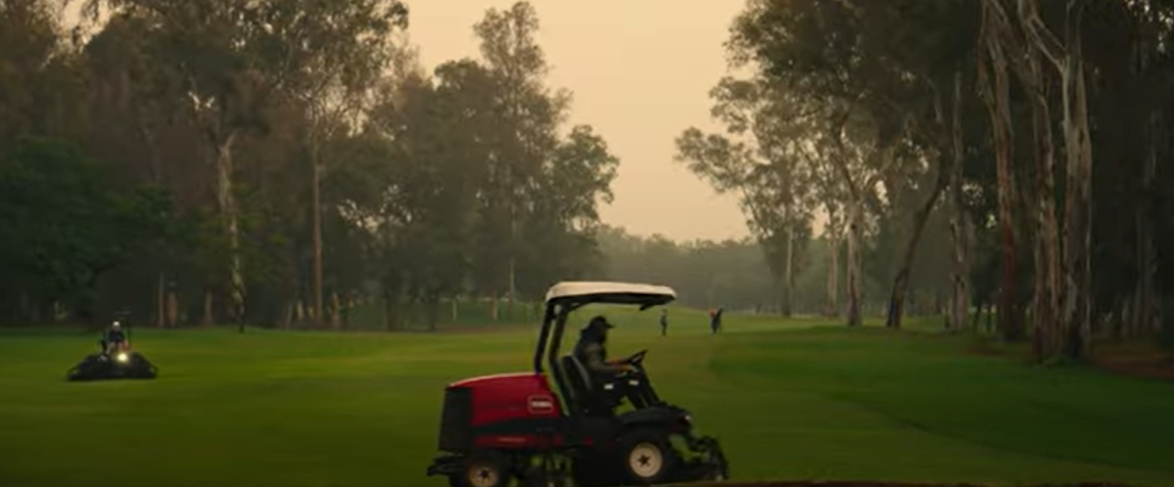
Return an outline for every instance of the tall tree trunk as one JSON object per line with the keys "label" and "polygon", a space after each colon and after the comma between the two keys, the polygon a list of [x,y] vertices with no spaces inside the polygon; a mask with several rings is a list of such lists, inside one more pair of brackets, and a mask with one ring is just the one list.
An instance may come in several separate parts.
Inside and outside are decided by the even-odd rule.
{"label": "tall tree trunk", "polygon": [[1066,334],[1065,354],[1074,358],[1084,357],[1091,346],[1091,262],[1089,256],[1091,249],[1091,195],[1092,157],[1081,40],[1081,24],[1085,1],[1071,0],[1068,5],[1066,24],[1066,41],[1067,50],[1062,70],[1064,109],[1064,124],[1067,158],[1067,172],[1065,206],[1064,269],[1066,283],[1064,297],[1064,321],[1069,328]]}
{"label": "tall tree trunk", "polygon": [[425,311],[425,317],[429,331],[435,332],[438,328],[439,316],[440,311],[439,306],[440,301],[437,292],[429,291],[424,299]]}
{"label": "tall tree trunk", "polygon": [[310,136],[308,141],[310,145],[310,154],[312,169],[312,204],[313,262],[313,290],[314,294],[313,319],[318,324],[323,324],[323,295],[322,246],[321,214],[320,187],[321,172],[319,146],[316,137]]}
{"label": "tall tree trunk", "polygon": [[1023,325],[1017,299],[1017,254],[1013,215],[1013,208],[1016,192],[1011,166],[1011,119],[1007,65],[1001,42],[993,28],[987,24],[992,21],[992,14],[988,11],[995,0],[988,0],[984,5],[984,33],[985,49],[979,49],[980,57],[989,58],[989,70],[993,81],[987,79],[986,67],[980,70],[980,80],[982,80],[984,100],[988,108],[994,134],[998,195],[998,210],[1001,246],[1001,283],[999,296],[998,315],[1000,333],[1005,340],[1016,341],[1023,339]]}
{"label": "tall tree trunk", "polygon": [[507,276],[508,280],[507,287],[507,320],[512,322],[514,314],[514,305],[516,286],[516,259],[517,237],[517,208],[515,200],[517,195],[514,189],[514,172],[511,166],[507,164],[505,168],[507,186],[510,196],[507,203],[509,222],[509,233],[508,264]]}
{"label": "tall tree trunk", "polygon": [[290,329],[296,312],[296,302],[288,301],[284,307],[283,314],[282,324],[282,328],[286,329]]}
{"label": "tall tree trunk", "polygon": [[166,310],[167,314],[167,327],[175,327],[179,325],[179,320],[178,299],[175,291],[169,283],[167,293],[167,306]]}
{"label": "tall tree trunk", "polygon": [[827,252],[828,268],[825,317],[835,317],[839,315],[838,301],[839,279],[840,267],[839,263],[840,245],[840,235],[838,217],[835,206],[829,205],[828,209],[829,219],[825,234],[828,247]]}
{"label": "tall tree trunk", "polygon": [[848,298],[847,325],[853,327],[862,326],[862,310],[861,261],[860,248],[863,230],[863,201],[855,199],[849,204],[847,259],[847,276]]}
{"label": "tall tree trunk", "polygon": [[1063,279],[1062,313],[1058,318],[1060,350],[1047,350],[1049,355],[1059,354],[1075,358],[1084,357],[1091,346],[1092,314],[1091,263],[1090,259],[1092,211],[1091,197],[1092,153],[1088,120],[1087,96],[1081,41],[1083,12],[1087,2],[1083,0],[1068,0],[1064,25],[1064,35],[1062,40],[1050,32],[1038,14],[1038,0],[1020,0],[1018,14],[1032,49],[1045,56],[1060,75],[1063,104],[1063,128],[1067,160],[1066,169],[1062,272]]}
{"label": "tall tree trunk", "polygon": [[203,316],[202,323],[204,327],[213,326],[215,322],[214,311],[214,297],[212,289],[210,287],[205,289],[203,303]]}
{"label": "tall tree trunk", "polygon": [[1029,49],[1020,76],[1028,90],[1032,105],[1032,116],[1036,166],[1036,179],[1033,193],[1035,218],[1038,229],[1035,241],[1035,279],[1033,306],[1033,352],[1039,360],[1053,354],[1059,345],[1062,334],[1059,310],[1061,293],[1060,286],[1059,233],[1055,202],[1055,151],[1051,112],[1049,102],[1049,81],[1041,69],[1038,51]]}
{"label": "tall tree trunk", "polygon": [[910,238],[906,245],[900,266],[894,281],[890,298],[886,323],[887,328],[900,329],[916,249],[928,220],[938,199],[944,190],[949,180],[949,163],[939,162],[938,175],[931,193],[923,205],[914,215],[914,224]]}
{"label": "tall tree trunk", "polygon": [[[954,76],[954,80],[950,127],[951,131],[951,150],[952,164],[950,168],[950,196],[951,218],[950,225],[953,255],[952,270],[952,283],[949,312],[951,328],[954,332],[962,331],[966,325],[971,303],[971,293],[969,288],[971,227],[963,197],[964,169],[965,159],[961,113],[963,109],[963,72],[960,66]],[[977,329],[977,310],[974,321]]]}
{"label": "tall tree trunk", "polygon": [[342,328],[340,299],[337,292],[331,292],[331,325],[336,331]]}
{"label": "tall tree trunk", "polygon": [[790,211],[788,207],[785,219],[787,223],[784,256],[784,274],[782,277],[782,287],[783,293],[781,307],[781,314],[785,317],[791,317],[793,313],[793,296],[795,275],[794,274],[794,226],[790,222]]}
{"label": "tall tree trunk", "polygon": [[231,132],[216,145],[217,191],[217,198],[221,213],[225,220],[228,242],[230,286],[230,310],[233,319],[237,320],[243,328],[245,290],[240,245],[239,211],[235,195],[233,191],[232,177],[233,169],[232,149],[237,133]]}
{"label": "tall tree trunk", "polygon": [[167,326],[166,285],[166,275],[161,271],[157,274],[155,299],[156,309],[156,327],[163,328]]}
{"label": "tall tree trunk", "polygon": [[[1070,179],[1073,187],[1079,187],[1078,198],[1071,199],[1071,214],[1068,219],[1073,225],[1068,253],[1072,274],[1070,278],[1072,291],[1076,293],[1075,303],[1070,306],[1071,313],[1069,323],[1080,328],[1073,333],[1075,342],[1069,344],[1069,354],[1078,358],[1084,358],[1092,353],[1093,311],[1095,307],[1092,283],[1092,268],[1091,264],[1093,212],[1092,195],[1092,156],[1091,137],[1088,116],[1085,76],[1080,52],[1079,27],[1073,27],[1077,32],[1072,35],[1076,49],[1073,72],[1076,79],[1075,93],[1074,122],[1076,159]],[[1073,23],[1079,25],[1083,6],[1073,6],[1077,11]]]}
{"label": "tall tree trunk", "polygon": [[1142,202],[1134,206],[1136,237],[1136,258],[1137,276],[1134,293],[1137,311],[1132,318],[1131,330],[1153,331],[1155,296],[1154,280],[1156,267],[1156,258],[1149,209],[1150,202],[1149,195],[1153,188],[1156,171],[1157,155],[1157,145],[1161,136],[1159,114],[1155,111],[1151,116],[1147,127],[1149,143],[1142,170]]}

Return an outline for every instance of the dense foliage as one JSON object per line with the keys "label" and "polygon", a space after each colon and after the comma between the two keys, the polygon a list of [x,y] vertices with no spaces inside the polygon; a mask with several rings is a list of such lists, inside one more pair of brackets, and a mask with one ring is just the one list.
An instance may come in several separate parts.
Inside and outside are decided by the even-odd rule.
{"label": "dense foliage", "polygon": [[564,127],[571,95],[545,85],[546,63],[535,38],[539,25],[535,10],[525,1],[487,14],[473,29],[481,41],[481,58],[454,60],[425,73],[401,33],[409,18],[406,6],[396,1],[90,0],[81,4],[87,20],[72,33],[57,22],[58,1],[1,0],[0,9],[0,201],[0,322],[13,323],[108,319],[120,311],[161,326],[222,322],[288,325],[295,321],[338,325],[343,310],[360,301],[380,301],[388,327],[395,328],[404,303],[435,311],[441,299],[457,296],[503,296],[509,301],[542,293],[552,280],[582,276],[599,262],[592,229],[598,224],[597,203],[608,200],[618,160],[591,126]]}

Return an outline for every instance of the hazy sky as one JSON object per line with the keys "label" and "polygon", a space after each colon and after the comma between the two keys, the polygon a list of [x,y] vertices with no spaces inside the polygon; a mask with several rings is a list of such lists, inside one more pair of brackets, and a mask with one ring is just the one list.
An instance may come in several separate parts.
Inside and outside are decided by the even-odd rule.
{"label": "hazy sky", "polygon": [[[674,239],[743,237],[748,232],[734,195],[720,196],[673,159],[675,137],[691,125],[706,129],[715,127],[709,117],[708,91],[726,71],[724,43],[729,23],[745,3],[741,0],[710,0],[686,2],[678,0],[532,0],[540,21],[539,41],[551,66],[549,84],[574,91],[571,123],[590,123],[608,141],[611,150],[621,161],[613,188],[615,201],[601,210],[603,220],[638,234],[660,233]],[[428,69],[447,60],[478,56],[478,44],[471,29],[488,8],[508,9],[513,0],[406,0],[410,7],[410,35]]]}

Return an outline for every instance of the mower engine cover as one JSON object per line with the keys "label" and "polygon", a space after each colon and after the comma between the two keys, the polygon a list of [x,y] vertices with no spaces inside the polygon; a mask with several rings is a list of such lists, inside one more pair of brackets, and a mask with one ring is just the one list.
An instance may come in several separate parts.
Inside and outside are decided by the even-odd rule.
{"label": "mower engine cover", "polygon": [[546,374],[524,373],[512,373],[470,378],[446,386],[438,447],[443,451],[464,452],[479,448],[509,448],[536,444],[540,441],[539,432],[553,427],[563,414],[562,408],[550,386]]}

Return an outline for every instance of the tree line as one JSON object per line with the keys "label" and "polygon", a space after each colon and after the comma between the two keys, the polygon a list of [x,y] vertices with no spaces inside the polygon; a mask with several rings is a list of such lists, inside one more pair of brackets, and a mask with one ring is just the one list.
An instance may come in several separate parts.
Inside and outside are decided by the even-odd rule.
{"label": "tree line", "polygon": [[[949,292],[949,326],[960,331],[973,321],[964,318],[976,304],[995,302],[999,335],[1008,340],[1030,340],[1038,359],[1086,357],[1098,338],[1163,336],[1174,343],[1173,287],[1162,276],[1170,274],[1174,172],[1168,135],[1174,121],[1174,54],[1174,3],[1154,0],[896,0],[883,2],[752,0],[732,24],[726,44],[732,65],[750,74],[723,78],[711,91],[713,117],[725,125],[719,133],[686,129],[677,140],[678,160],[719,190],[738,194],[758,241],[779,264],[772,266],[781,283],[793,289],[797,242],[819,212],[829,219],[825,236],[844,250],[826,254],[846,266],[848,324],[860,325],[866,250],[884,239],[901,241],[886,283],[887,325],[899,328],[921,249],[946,250],[945,264],[934,269]],[[928,238],[927,227],[937,218],[945,221],[946,234]]]}
{"label": "tree line", "polygon": [[[594,236],[598,203],[609,201],[618,160],[591,125],[568,126],[572,93],[546,84],[547,63],[535,37],[540,25],[534,8],[523,0],[506,9],[490,9],[472,29],[480,41],[480,57],[447,61],[427,73],[407,38],[408,7],[395,0],[316,1],[295,0],[0,0],[0,191],[0,323],[101,322],[122,312],[157,326],[222,323],[339,325],[345,311],[360,302],[378,303],[388,328],[397,328],[403,309],[417,304],[435,319],[440,299],[458,296],[504,297],[507,302],[540,295],[552,281],[585,275],[599,259]],[[82,22],[68,25],[60,13],[80,7]]]}
{"label": "tree line", "polygon": [[[677,292],[679,305],[702,309],[720,307],[739,312],[815,316],[837,316],[843,304],[845,281],[837,278],[845,272],[845,268],[830,261],[829,254],[840,251],[825,235],[811,234],[810,229],[795,240],[796,245],[793,272],[793,292],[789,293],[779,278],[779,263],[755,237],[720,241],[702,240],[678,242],[661,235],[635,236],[624,229],[603,224],[595,231],[602,262],[587,277],[622,281],[659,283],[671,286]],[[946,280],[933,270],[947,264],[945,252],[918,252],[917,262],[924,264],[915,275],[909,298],[912,311],[921,316],[942,314],[949,295],[943,291]],[[868,260],[876,264],[867,266],[863,273],[864,300],[861,306],[875,316],[883,316],[887,300],[882,294],[891,269],[885,265],[899,242],[898,238],[880,234],[867,249]],[[939,217],[928,224],[927,233],[944,236],[946,229]]]}
{"label": "tree line", "polygon": [[[1151,0],[894,0],[889,2],[750,0],[732,24],[726,45],[733,66],[749,74],[723,77],[710,93],[719,133],[689,128],[676,139],[677,160],[720,191],[738,194],[758,253],[745,242],[676,243],[628,236],[600,224],[596,207],[608,202],[618,160],[590,125],[567,126],[572,94],[547,84],[535,10],[527,2],[488,12],[473,28],[481,42],[479,58],[448,61],[427,73],[405,34],[410,11],[394,0],[0,0],[0,198],[0,322],[93,321],[127,308],[161,326],[215,322],[335,325],[357,303],[377,304],[387,328],[396,328],[407,308],[421,308],[433,323],[441,300],[474,297],[511,302],[538,298],[550,283],[561,279],[646,277],[686,289],[690,304],[769,308],[779,312],[842,315],[851,326],[877,311],[896,329],[907,312],[943,312],[952,331],[973,326],[975,309],[994,308],[1002,338],[1031,341],[1039,359],[1087,357],[1098,338],[1174,337],[1167,270],[1174,171],[1166,170],[1172,117],[1174,3]],[[67,29],[58,18],[61,8],[81,5],[85,21]]]}

